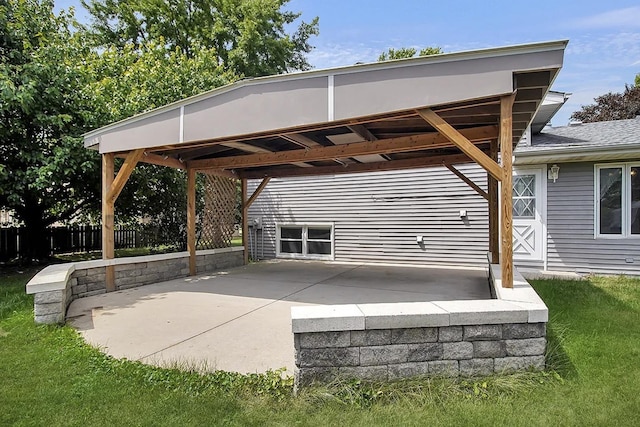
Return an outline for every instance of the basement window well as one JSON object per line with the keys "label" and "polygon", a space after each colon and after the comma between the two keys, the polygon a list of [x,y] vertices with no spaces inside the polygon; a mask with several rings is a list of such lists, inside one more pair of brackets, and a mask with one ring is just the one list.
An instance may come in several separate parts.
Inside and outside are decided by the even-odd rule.
{"label": "basement window well", "polygon": [[329,224],[285,224],[277,226],[277,256],[285,258],[318,259],[329,260],[333,259],[333,226]]}

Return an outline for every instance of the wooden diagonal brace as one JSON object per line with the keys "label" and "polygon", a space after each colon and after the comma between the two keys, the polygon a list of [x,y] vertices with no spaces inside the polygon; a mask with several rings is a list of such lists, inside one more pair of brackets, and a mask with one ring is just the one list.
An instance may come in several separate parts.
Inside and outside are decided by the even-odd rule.
{"label": "wooden diagonal brace", "polygon": [[453,143],[463,152],[477,163],[498,180],[503,181],[503,170],[498,163],[494,161],[470,141],[463,135],[430,109],[417,110],[418,114],[441,134]]}
{"label": "wooden diagonal brace", "polygon": [[132,172],[142,156],[144,155],[144,149],[138,149],[128,153],[124,163],[118,173],[110,187],[107,196],[108,203],[114,203],[124,187]]}
{"label": "wooden diagonal brace", "polygon": [[247,209],[248,209],[255,200],[266,186],[270,180],[271,178],[269,177],[265,177],[249,198],[246,202],[245,205]]}
{"label": "wooden diagonal brace", "polygon": [[487,201],[489,198],[488,193],[481,188],[470,179],[462,173],[456,169],[453,165],[445,164],[445,167],[448,169],[469,186],[474,190]]}

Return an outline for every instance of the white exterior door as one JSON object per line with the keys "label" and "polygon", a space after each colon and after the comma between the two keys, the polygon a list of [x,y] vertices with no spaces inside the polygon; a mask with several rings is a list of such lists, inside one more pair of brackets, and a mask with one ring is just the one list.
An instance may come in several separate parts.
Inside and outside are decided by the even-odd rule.
{"label": "white exterior door", "polygon": [[546,181],[542,168],[537,169],[520,169],[514,170],[513,183],[513,255],[515,260],[530,261],[543,261],[545,240],[544,233],[545,198],[544,196]]}

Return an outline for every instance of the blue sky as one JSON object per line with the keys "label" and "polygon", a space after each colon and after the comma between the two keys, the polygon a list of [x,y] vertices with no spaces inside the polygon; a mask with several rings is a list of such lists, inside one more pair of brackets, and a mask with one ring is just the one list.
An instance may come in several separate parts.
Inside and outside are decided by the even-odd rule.
{"label": "blue sky", "polygon": [[[636,74],[640,73],[640,6],[637,1],[591,1],[538,0],[534,2],[484,0],[454,0],[439,2],[421,0],[291,0],[287,9],[302,12],[302,19],[309,20],[316,16],[320,17],[320,35],[311,41],[315,48],[308,58],[315,69],[374,61],[380,53],[388,48],[438,46],[449,52],[550,40],[569,39],[564,66],[552,89],[573,93],[572,97],[551,122],[555,126],[566,125],[571,113],[582,105],[591,103],[594,97],[610,91],[621,92],[625,83],[632,83]],[[77,15],[82,21],[87,19],[79,0],[57,0],[56,5],[60,8],[75,6]]]}

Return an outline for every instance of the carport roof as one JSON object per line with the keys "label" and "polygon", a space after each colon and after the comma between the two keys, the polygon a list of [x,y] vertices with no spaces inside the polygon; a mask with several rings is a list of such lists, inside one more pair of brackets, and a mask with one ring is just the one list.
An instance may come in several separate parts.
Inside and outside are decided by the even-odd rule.
{"label": "carport roof", "polygon": [[513,141],[517,142],[531,122],[561,67],[567,40],[538,43],[462,52],[243,80],[130,118],[85,134],[85,146],[122,156],[133,150],[144,150],[141,161],[181,168],[225,170],[244,178],[307,175],[421,167],[432,164],[463,163],[472,161],[422,117],[426,109],[433,111],[481,150],[488,152],[489,141],[498,139],[501,97],[516,92],[513,107]]}

